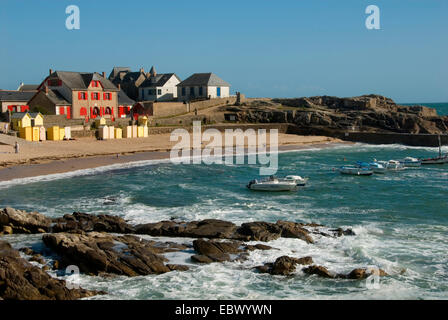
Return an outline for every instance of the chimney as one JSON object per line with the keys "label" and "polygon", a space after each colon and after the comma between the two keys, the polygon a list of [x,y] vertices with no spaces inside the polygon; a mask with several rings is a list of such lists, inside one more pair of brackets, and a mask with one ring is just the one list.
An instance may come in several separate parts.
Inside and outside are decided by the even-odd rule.
{"label": "chimney", "polygon": [[54,72],[53,71],[52,69],[49,69],[49,73],[50,75]]}
{"label": "chimney", "polygon": [[102,77],[105,78],[105,72],[103,70],[102,75]]}

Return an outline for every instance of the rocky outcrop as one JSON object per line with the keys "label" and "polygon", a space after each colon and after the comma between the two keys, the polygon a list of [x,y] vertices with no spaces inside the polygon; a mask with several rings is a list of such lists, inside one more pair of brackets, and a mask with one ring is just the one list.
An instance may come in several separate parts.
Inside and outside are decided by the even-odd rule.
{"label": "rocky outcrop", "polygon": [[193,241],[194,249],[198,254],[192,256],[191,259],[196,262],[201,263],[209,263],[216,262],[233,261],[246,259],[247,255],[247,251],[260,250],[269,250],[273,247],[259,244],[255,245],[247,245],[239,241],[229,241],[209,240],[200,239]]}
{"label": "rocky outcrop", "polygon": [[95,215],[77,212],[76,212],[71,215],[65,215],[61,218],[53,219],[54,227],[53,225],[52,232],[76,232],[80,231],[89,232],[94,231],[98,232],[121,233],[134,233],[134,228],[130,225],[121,217],[106,215]]}
{"label": "rocky outcrop", "polygon": [[43,233],[48,232],[50,228],[51,224],[51,220],[42,214],[35,212],[28,212],[11,208],[5,208],[0,211],[0,232],[7,234],[20,233],[24,234]]}
{"label": "rocky outcrop", "polygon": [[114,236],[102,233],[92,232],[87,234],[67,233],[48,234],[43,236],[43,241],[45,245],[53,250],[61,256],[60,264],[62,268],[68,265],[74,265],[78,266],[81,272],[96,275],[104,273],[132,276],[165,273],[172,270],[163,263],[167,261],[160,253],[184,249],[187,247],[165,243],[159,243],[152,241],[148,241],[131,235],[121,236]]}
{"label": "rocky outcrop", "polygon": [[322,266],[313,265],[303,269],[302,270],[305,274],[312,275],[317,275],[324,278],[336,278],[336,275],[330,272],[329,272],[327,268]]}
{"label": "rocky outcrop", "polygon": [[255,267],[260,273],[269,273],[273,275],[289,275],[295,271],[297,265],[308,265],[313,263],[312,257],[295,258],[286,256],[283,256],[276,259],[275,263],[267,263],[262,266]]}
{"label": "rocky outcrop", "polygon": [[0,241],[0,299],[5,300],[71,300],[78,299],[103,293],[81,289],[69,289],[65,281],[52,278],[45,272],[30,263],[21,257],[18,251],[13,249],[10,244],[4,241]]}
{"label": "rocky outcrop", "polygon": [[[344,276],[342,276],[342,278],[351,279],[357,279],[357,280],[361,279],[365,279],[371,275],[374,275],[376,271],[372,269],[362,268],[357,268],[352,271],[348,274]],[[377,269],[377,275],[380,276],[388,276],[388,275],[385,271],[381,269]]]}
{"label": "rocky outcrop", "polygon": [[181,237],[202,238],[207,238],[212,239],[216,238],[223,239],[232,239],[237,226],[230,222],[212,219],[207,219],[200,221],[184,222],[166,221],[144,224],[136,226],[135,231],[138,234],[145,234],[153,236]]}
{"label": "rocky outcrop", "polygon": [[301,128],[313,128],[317,129],[324,128],[328,130],[345,130],[354,128],[359,131],[428,134],[442,134],[448,132],[448,116],[438,116],[435,109],[422,106],[399,106],[391,99],[377,95],[365,95],[357,97],[345,98],[324,96],[289,99],[275,99],[253,100],[244,107],[234,107],[239,122],[260,123],[288,123],[295,124]]}
{"label": "rocky outcrop", "polygon": [[[357,268],[353,270],[348,274],[335,274],[331,272],[326,268],[322,266],[313,265],[302,270],[305,274],[312,275],[317,275],[321,277],[327,278],[352,279],[358,280],[365,279],[371,275],[375,274],[376,271],[372,269],[362,268]],[[384,270],[378,269],[377,276],[389,276]]]}

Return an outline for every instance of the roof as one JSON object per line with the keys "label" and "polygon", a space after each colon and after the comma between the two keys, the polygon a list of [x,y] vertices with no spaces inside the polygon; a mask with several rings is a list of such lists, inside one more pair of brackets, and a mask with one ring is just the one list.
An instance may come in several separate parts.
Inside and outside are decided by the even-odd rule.
{"label": "roof", "polygon": [[18,91],[31,91],[35,90],[34,91],[38,89],[39,85],[40,84],[23,84],[23,83],[19,86]]}
{"label": "roof", "polygon": [[42,118],[43,117],[41,113],[39,112],[35,112],[33,113],[29,113],[29,114],[32,119],[36,118],[39,114]]}
{"label": "roof", "polygon": [[4,91],[0,91],[0,101],[10,101],[27,102],[33,97],[36,92],[37,91],[20,91],[6,90]]}
{"label": "roof", "polygon": [[220,78],[216,75],[212,73],[196,73],[191,76],[185,80],[178,84],[178,86],[217,86],[230,87],[230,84]]}
{"label": "roof", "polygon": [[109,76],[109,79],[112,80],[118,76],[120,72],[126,72],[126,73],[131,71],[132,70],[128,67],[114,67]]}
{"label": "roof", "polygon": [[135,101],[128,97],[124,91],[122,90],[121,89],[118,93],[118,104],[121,105],[132,105],[136,102]]}
{"label": "roof", "polygon": [[123,82],[134,82],[138,80],[138,79],[141,75],[146,76],[144,75],[146,74],[139,71],[137,72],[130,72],[126,73],[126,74],[123,79]]}
{"label": "roof", "polygon": [[[71,105],[71,103],[64,98],[61,93],[57,90],[48,89],[48,94],[46,94],[46,95],[50,101],[56,105]],[[43,90],[42,92],[45,94],[45,93]]]}
{"label": "roof", "polygon": [[21,119],[28,114],[30,113],[27,112],[16,112],[12,114],[11,117],[11,118],[16,119]]}
{"label": "roof", "polygon": [[89,86],[91,81],[95,80],[96,81],[100,81],[104,89],[112,91],[118,91],[118,89],[111,81],[107,79],[102,77],[99,73],[95,72],[94,73],[76,72],[60,71],[56,71],[49,77],[51,78],[54,76],[58,77],[61,80],[72,90],[86,90]]}
{"label": "roof", "polygon": [[145,80],[140,86],[141,87],[162,87],[174,76],[180,81],[182,80],[174,73],[167,73],[165,74],[158,74],[154,77],[151,77]]}

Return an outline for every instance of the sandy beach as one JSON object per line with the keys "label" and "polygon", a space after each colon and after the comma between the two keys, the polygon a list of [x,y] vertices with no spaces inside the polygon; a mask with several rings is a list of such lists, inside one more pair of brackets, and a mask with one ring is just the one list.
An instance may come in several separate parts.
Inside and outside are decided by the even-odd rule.
{"label": "sandy beach", "polygon": [[[0,181],[5,181],[22,178],[93,168],[110,165],[137,161],[167,159],[170,155],[170,150],[178,141],[170,141],[170,133],[153,135],[147,138],[108,140],[101,141],[93,138],[85,138],[69,141],[47,141],[36,143],[25,143],[20,146],[20,152],[16,154],[13,147],[8,145],[0,145]],[[335,143],[343,143],[340,140],[322,136],[303,136],[288,134],[278,134],[278,141],[279,150],[291,150],[298,149],[312,145],[319,145],[323,147]],[[253,146],[245,141],[244,147]],[[271,138],[267,134],[267,147]]]}

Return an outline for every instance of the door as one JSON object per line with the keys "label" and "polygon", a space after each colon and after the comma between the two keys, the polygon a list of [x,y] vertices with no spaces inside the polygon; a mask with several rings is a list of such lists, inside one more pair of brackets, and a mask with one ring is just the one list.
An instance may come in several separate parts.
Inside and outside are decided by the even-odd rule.
{"label": "door", "polygon": [[219,87],[217,87],[217,97],[221,97],[221,88]]}

